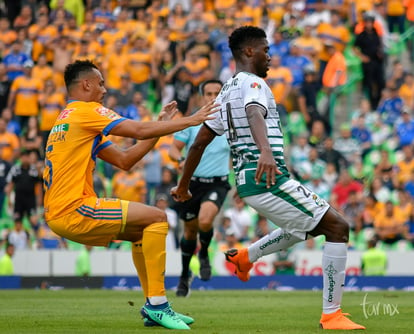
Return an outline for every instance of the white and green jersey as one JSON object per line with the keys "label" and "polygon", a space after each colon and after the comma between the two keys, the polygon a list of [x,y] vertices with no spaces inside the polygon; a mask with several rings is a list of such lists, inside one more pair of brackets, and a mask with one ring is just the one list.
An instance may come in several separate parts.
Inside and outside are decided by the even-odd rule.
{"label": "white and green jersey", "polygon": [[284,175],[277,175],[275,188],[287,181],[289,176],[284,160],[283,141],[283,134],[280,125],[279,116],[276,108],[276,104],[271,90],[263,79],[253,74],[245,72],[241,72],[229,79],[223,86],[216,101],[221,105],[221,109],[214,115],[215,119],[206,121],[205,124],[218,135],[225,134],[231,150],[238,192],[241,197],[249,196],[271,191],[271,189],[266,188],[266,179],[264,174],[260,183],[257,186],[254,179],[260,152],[256,145],[250,129],[245,109],[249,105],[255,104],[260,106],[266,110],[265,120],[267,127],[267,133],[270,145],[276,162],[279,169]]}

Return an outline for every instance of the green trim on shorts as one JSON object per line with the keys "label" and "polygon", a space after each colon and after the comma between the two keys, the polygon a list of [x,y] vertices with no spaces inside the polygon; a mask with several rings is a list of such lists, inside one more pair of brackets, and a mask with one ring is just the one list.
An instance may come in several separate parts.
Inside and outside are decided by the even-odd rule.
{"label": "green trim on shorts", "polygon": [[273,195],[277,196],[289,203],[307,215],[313,218],[314,216],[312,212],[308,210],[301,204],[295,199],[287,193],[280,189],[275,190],[277,191],[271,191]]}

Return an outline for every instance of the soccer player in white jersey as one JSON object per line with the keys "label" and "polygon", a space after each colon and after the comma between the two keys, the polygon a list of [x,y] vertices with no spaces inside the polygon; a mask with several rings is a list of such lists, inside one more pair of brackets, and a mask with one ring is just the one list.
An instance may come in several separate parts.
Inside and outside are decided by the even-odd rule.
{"label": "soccer player in white jersey", "polygon": [[349,225],[340,214],[330,207],[327,202],[295,180],[291,178],[285,165],[283,153],[283,136],[274,98],[264,79],[269,68],[270,58],[268,54],[269,48],[265,33],[260,27],[244,26],[234,30],[229,38],[229,45],[236,63],[236,74],[226,82],[216,100],[222,106],[215,119],[204,123],[188,153],[181,178],[177,186],[170,191],[176,201],[185,201],[192,197],[188,189],[191,177],[203,154],[205,147],[218,135],[225,135],[230,146],[236,178],[237,191],[244,201],[258,212],[280,227],[246,248],[229,250],[225,253],[227,260],[235,265],[237,276],[243,281],[247,281],[254,262],[263,256],[286,249],[303,240],[320,235],[325,235],[326,241],[323,252],[323,307],[320,325],[323,329],[337,329],[348,330],[365,328],[347,318],[341,309],[341,304],[345,274]]}

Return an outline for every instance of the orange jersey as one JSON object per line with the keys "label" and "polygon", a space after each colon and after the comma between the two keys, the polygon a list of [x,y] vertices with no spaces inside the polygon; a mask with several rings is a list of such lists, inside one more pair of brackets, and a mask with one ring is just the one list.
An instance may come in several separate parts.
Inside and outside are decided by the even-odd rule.
{"label": "orange jersey", "polygon": [[13,30],[8,30],[4,32],[0,32],[0,41],[3,42],[4,45],[7,49],[17,38],[17,33]]}
{"label": "orange jersey", "polygon": [[209,61],[206,57],[201,57],[194,63],[187,61],[183,64],[189,72],[192,79],[192,82],[194,86],[198,86],[204,79],[205,81],[204,75],[205,69],[206,71],[209,67]]}
{"label": "orange jersey", "polygon": [[32,70],[32,77],[38,79],[42,82],[44,82],[49,79],[53,79],[53,71],[51,67],[47,65],[42,67],[38,66],[40,65],[35,65]]}
{"label": "orange jersey", "polygon": [[15,92],[16,94],[14,109],[15,115],[20,116],[34,116],[38,115],[39,111],[39,107],[38,105],[40,94],[43,88],[43,84],[39,79],[35,78],[28,78],[24,76],[20,76],[15,79],[12,84],[11,89],[11,93]]}
{"label": "orange jersey", "polygon": [[146,184],[145,179],[141,173],[137,171],[128,172],[120,170],[121,171],[116,172],[114,176],[112,181],[113,197],[119,198],[123,200],[145,203],[146,189]]}
{"label": "orange jersey", "polygon": [[403,99],[404,103],[404,105],[410,108],[413,108],[414,106],[414,85],[412,85],[410,86],[405,83],[403,83],[400,88],[399,90],[399,94],[402,99]]}
{"label": "orange jersey", "polygon": [[126,70],[130,75],[132,83],[139,84],[147,81],[150,79],[151,71],[151,61],[152,57],[150,52],[142,51],[133,51],[127,55],[126,60]]}
{"label": "orange jersey", "polygon": [[345,84],[347,79],[347,74],[346,69],[347,67],[345,58],[341,52],[336,51],[333,56],[329,60],[324,71],[322,79],[323,86],[331,88],[334,88]]}
{"label": "orange jersey", "polygon": [[[335,27],[328,23],[320,23],[317,29],[317,37],[322,41],[328,41],[333,42],[335,47],[337,51],[343,52],[345,49],[347,44],[350,40],[350,34],[347,28],[343,25],[339,25]],[[327,54],[326,50],[322,49],[319,56],[321,60],[327,61],[329,59],[329,55]]]}
{"label": "orange jersey", "polygon": [[403,0],[387,0],[386,5],[387,11],[387,15],[392,16],[401,16],[405,14],[405,10]]}
{"label": "orange jersey", "polygon": [[82,205],[84,199],[96,196],[93,187],[93,173],[99,151],[112,144],[106,137],[112,128],[125,119],[113,111],[104,107],[100,103],[75,101],[69,103],[59,115],[57,120],[50,133],[46,146],[45,169],[43,174],[45,195],[44,200],[44,207],[45,217],[47,221],[61,217],[72,212]]}
{"label": "orange jersey", "polygon": [[282,103],[281,98],[284,97],[286,98],[286,91],[288,86],[291,86],[293,79],[291,71],[286,67],[280,66],[276,68],[270,68],[267,74],[266,80],[272,92],[277,103]]}
{"label": "orange jersey", "polygon": [[14,133],[8,132],[4,132],[6,133],[0,134],[0,155],[1,159],[11,162],[13,161],[14,153],[15,151],[19,149],[20,144],[19,143],[19,139]]}
{"label": "orange jersey", "polygon": [[50,131],[52,128],[58,116],[65,105],[65,98],[64,94],[56,92],[51,95],[44,98],[44,103],[40,111],[40,131]]}
{"label": "orange jersey", "polygon": [[406,18],[410,21],[414,21],[414,0],[404,0],[404,2],[403,3],[406,8]]}
{"label": "orange jersey", "polygon": [[107,58],[105,63],[106,75],[106,84],[107,88],[112,89],[120,89],[121,85],[121,75],[126,73],[126,67],[127,57],[125,53],[120,54],[110,53]]}

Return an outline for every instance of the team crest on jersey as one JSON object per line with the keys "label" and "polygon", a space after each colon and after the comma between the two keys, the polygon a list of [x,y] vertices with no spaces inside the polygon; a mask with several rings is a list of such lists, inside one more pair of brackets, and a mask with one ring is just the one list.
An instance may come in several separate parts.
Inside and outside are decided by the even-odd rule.
{"label": "team crest on jersey", "polygon": [[261,89],[261,85],[259,83],[255,82],[251,83],[250,87],[253,88]]}
{"label": "team crest on jersey", "polygon": [[107,108],[103,107],[99,107],[95,109],[96,112],[102,116],[104,116],[112,120],[115,120],[120,118],[120,116],[113,111]]}
{"label": "team crest on jersey", "polygon": [[326,205],[326,201],[321,198],[317,195],[316,194],[312,194],[312,199],[315,201],[316,205],[320,206],[324,206]]}

